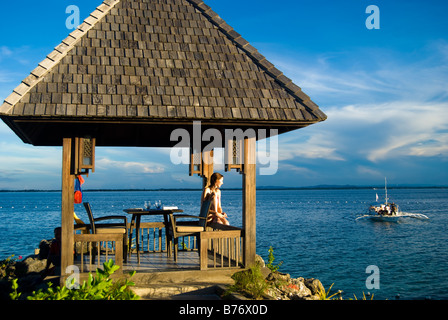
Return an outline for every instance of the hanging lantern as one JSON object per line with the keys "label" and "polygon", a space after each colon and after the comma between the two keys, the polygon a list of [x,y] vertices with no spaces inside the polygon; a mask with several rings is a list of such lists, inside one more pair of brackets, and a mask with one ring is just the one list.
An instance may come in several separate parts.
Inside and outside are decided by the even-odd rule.
{"label": "hanging lantern", "polygon": [[243,140],[234,138],[233,139],[226,141],[225,156],[225,171],[229,171],[233,169],[236,169],[238,173],[242,170],[243,164]]}
{"label": "hanging lantern", "polygon": [[90,169],[94,173],[95,161],[95,138],[87,137],[83,137],[81,138],[75,138],[75,143],[76,153],[75,162],[76,174],[88,174]]}
{"label": "hanging lantern", "polygon": [[191,176],[195,174],[202,175],[202,152],[199,150],[197,150],[192,147],[190,147],[190,166],[189,175]]}

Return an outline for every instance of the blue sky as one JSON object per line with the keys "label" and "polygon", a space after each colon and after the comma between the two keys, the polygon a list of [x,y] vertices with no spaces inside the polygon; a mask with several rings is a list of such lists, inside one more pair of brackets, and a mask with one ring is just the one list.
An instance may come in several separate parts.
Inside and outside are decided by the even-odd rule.
{"label": "blue sky", "polygon": [[[448,20],[446,16],[448,5],[446,1],[386,0],[342,0],[338,1],[298,0],[269,1],[265,0],[209,0],[205,2],[312,98],[328,116],[328,121],[279,136],[279,161],[277,174],[269,176],[257,176],[257,185],[305,186],[323,184],[352,184],[363,185],[382,184],[386,175],[390,184],[448,185]],[[68,15],[64,11],[68,5],[78,5],[83,20],[101,2],[90,0],[50,0],[43,2],[24,0],[19,2],[3,2],[0,13],[0,101],[4,99],[70,31],[64,26]],[[108,188],[125,187],[134,188],[201,187],[198,177],[189,177],[187,166],[170,164],[170,149],[97,148],[97,170],[87,178],[85,188]],[[57,190],[60,186],[61,148],[44,148],[27,145],[17,138],[7,126],[0,122],[0,189],[48,188]],[[369,16],[365,9],[370,5],[376,5],[380,11],[380,29],[367,30],[365,22]],[[241,186],[241,176],[236,173],[225,173],[225,187],[237,187]]]}

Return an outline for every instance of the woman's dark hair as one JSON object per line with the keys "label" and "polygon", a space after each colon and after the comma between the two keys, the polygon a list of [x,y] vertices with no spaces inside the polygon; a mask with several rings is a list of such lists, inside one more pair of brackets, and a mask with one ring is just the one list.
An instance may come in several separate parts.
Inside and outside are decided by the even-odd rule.
{"label": "woman's dark hair", "polygon": [[223,175],[219,173],[216,172],[211,175],[209,183],[208,188],[210,188],[214,186],[216,182],[217,181],[222,178],[223,178]]}

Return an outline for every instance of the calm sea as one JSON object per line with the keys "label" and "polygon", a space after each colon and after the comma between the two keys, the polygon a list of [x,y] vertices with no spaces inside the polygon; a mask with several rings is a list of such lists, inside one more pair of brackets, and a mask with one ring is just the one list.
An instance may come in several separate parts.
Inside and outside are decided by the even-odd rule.
{"label": "calm sea", "polygon": [[[389,189],[390,200],[398,203],[404,212],[425,214],[430,220],[405,218],[396,223],[376,222],[367,219],[355,220],[365,212],[377,193],[382,197],[382,190],[362,189],[344,190],[257,190],[257,253],[267,260],[269,246],[274,246],[275,263],[283,261],[280,270],[295,277],[319,278],[327,289],[333,283],[332,292],[343,290],[343,298],[361,297],[363,292],[374,294],[374,299],[395,299],[398,294],[401,299],[448,299],[448,189]],[[0,192],[0,260],[12,255],[31,255],[41,239],[52,239],[54,228],[60,224],[60,192]],[[162,191],[92,192],[84,191],[84,200],[90,202],[96,216],[123,213],[123,208],[142,207],[145,201],[161,200],[165,205],[176,205],[188,213],[197,214],[199,207],[200,191]],[[233,225],[242,226],[241,210],[242,204],[241,190],[223,190],[223,206]],[[366,280],[371,274],[365,271],[371,264],[379,268],[379,289],[367,289]],[[75,205],[75,211],[84,221],[88,220],[82,205]]]}

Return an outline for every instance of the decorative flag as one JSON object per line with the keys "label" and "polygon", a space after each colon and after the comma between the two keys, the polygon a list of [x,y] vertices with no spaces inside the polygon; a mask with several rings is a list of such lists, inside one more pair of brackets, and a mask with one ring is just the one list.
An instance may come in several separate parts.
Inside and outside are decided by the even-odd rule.
{"label": "decorative flag", "polygon": [[82,190],[81,186],[84,182],[84,180],[82,176],[78,175],[75,180],[75,185],[74,202],[77,204],[82,203]]}

